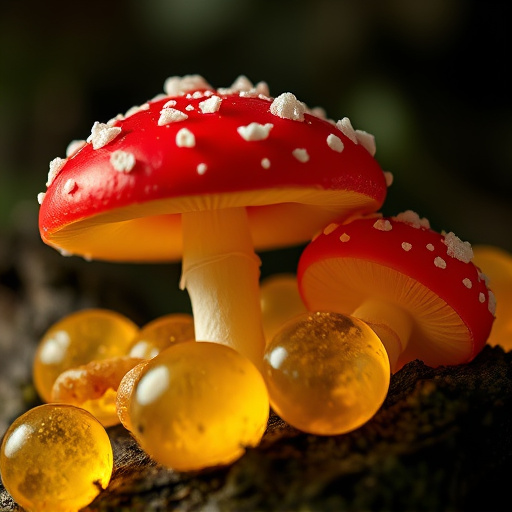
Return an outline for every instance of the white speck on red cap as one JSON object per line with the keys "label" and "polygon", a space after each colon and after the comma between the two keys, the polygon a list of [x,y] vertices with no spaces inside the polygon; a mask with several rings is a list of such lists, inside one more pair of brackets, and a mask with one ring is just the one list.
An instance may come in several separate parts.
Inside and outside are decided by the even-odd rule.
{"label": "white speck on red cap", "polygon": [[176,100],[172,99],[171,99],[164,104],[162,108],[171,108],[175,106],[176,106],[177,102]]}
{"label": "white speck on red cap", "polygon": [[412,244],[407,242],[402,242],[401,246],[403,250],[407,252],[411,250],[412,248]]}
{"label": "white speck on red cap", "polygon": [[74,191],[76,187],[76,183],[75,180],[71,179],[68,179],[65,183],[63,187],[63,191],[66,193],[70,194]]}
{"label": "white speck on red cap", "polygon": [[161,126],[169,124],[175,122],[179,122],[184,120],[188,118],[188,115],[184,113],[179,110],[172,108],[163,108],[160,113],[160,117],[158,121],[158,125]]}
{"label": "white speck on red cap", "polygon": [[485,296],[483,292],[480,292],[479,295],[479,301],[480,303],[484,303],[485,301]]}
{"label": "white speck on red cap", "polygon": [[292,155],[299,161],[303,163],[305,163],[309,161],[309,155],[306,149],[302,148],[297,148],[292,151]]}
{"label": "white speck on red cap", "polygon": [[204,163],[200,163],[200,165],[199,163],[196,170],[199,175],[204,175],[207,170],[207,165]]}
{"label": "white speck on red cap", "polygon": [[415,212],[411,210],[407,210],[396,215],[393,219],[401,222],[405,222],[415,228],[424,227],[422,228],[430,229],[430,223],[427,218],[422,218]]}
{"label": "white speck on red cap", "polygon": [[350,239],[350,235],[346,234],[348,233],[342,233],[344,234],[340,235],[339,240],[342,242],[348,242]]}
{"label": "white speck on red cap", "polygon": [[70,157],[77,153],[84,145],[85,147],[86,141],[84,140],[72,140],[68,145],[66,149],[66,157]]}
{"label": "white speck on red cap", "polygon": [[263,158],[261,161],[261,166],[265,169],[269,169],[271,165],[271,163],[269,159],[267,158]]}
{"label": "white speck on red cap", "polygon": [[115,170],[121,172],[130,172],[135,165],[136,161],[135,157],[132,153],[120,150],[118,150],[113,152],[110,158],[110,162]]}
{"label": "white speck on red cap", "polygon": [[218,111],[223,100],[218,96],[214,95],[208,98],[208,99],[203,101],[199,103],[199,108],[203,114],[214,113]]}
{"label": "white speck on red cap", "polygon": [[472,287],[472,281],[468,278],[464,278],[462,282],[466,288],[471,289]]}
{"label": "white speck on red cap", "polygon": [[444,237],[443,242],[447,247],[447,253],[448,255],[465,263],[469,263],[473,257],[473,251],[471,246],[469,242],[464,242],[459,238],[452,232],[448,232]]}
{"label": "white speck on red cap", "polygon": [[190,148],[195,146],[196,142],[194,134],[186,128],[182,128],[177,132],[176,137],[176,143],[178,147],[186,147]]}
{"label": "white speck on red cap", "polygon": [[491,290],[488,290],[488,308],[490,313],[494,316],[495,316],[496,312],[496,298],[494,294]]}
{"label": "white speck on red cap", "polygon": [[94,151],[103,147],[116,138],[121,132],[121,127],[109,126],[103,123],[95,122],[91,130],[91,134],[86,141],[92,143]]}
{"label": "white speck on red cap", "polygon": [[340,138],[333,134],[329,134],[327,138],[327,143],[330,148],[335,151],[340,153],[344,150],[344,145]]}
{"label": "white speck on red cap", "polygon": [[133,115],[139,112],[144,111],[149,109],[150,107],[149,103],[145,103],[139,106],[134,106],[129,109],[124,115],[124,118],[128,118]]}
{"label": "white speck on red cap", "polygon": [[52,184],[54,180],[59,173],[66,162],[66,160],[59,157],[55,157],[50,163],[49,166],[49,170],[48,177],[46,185],[48,187]]}
{"label": "white speck on red cap", "polygon": [[433,250],[435,249],[433,244],[430,243],[426,245],[427,250],[431,251],[435,251]]}
{"label": "white speck on red cap", "polygon": [[380,218],[373,225],[374,228],[381,231],[391,231],[392,229],[392,225],[389,220]]}
{"label": "white speck on red cap", "polygon": [[444,269],[446,268],[446,263],[444,259],[440,257],[436,257],[434,260],[434,265],[439,268]]}
{"label": "white speck on red cap", "polygon": [[392,173],[388,171],[384,171],[383,173],[385,177],[386,182],[386,186],[389,187],[392,185],[394,178],[394,177]]}
{"label": "white speck on red cap", "polygon": [[353,128],[349,118],[345,117],[335,123],[338,129],[353,142],[357,145],[358,142],[355,130]]}
{"label": "white speck on red cap", "polygon": [[284,93],[274,99],[270,107],[270,111],[272,114],[282,118],[297,121],[304,121],[304,114],[306,110],[306,106],[296,98],[294,94],[287,92],[289,93]]}
{"label": "white speck on red cap", "polygon": [[41,205],[44,199],[45,195],[45,194],[46,193],[42,192],[37,195],[37,199],[40,206]]}
{"label": "white speck on red cap", "polygon": [[238,127],[237,130],[240,135],[244,140],[249,141],[257,141],[266,139],[269,135],[270,131],[274,125],[270,123],[267,123],[264,125],[254,122],[253,122],[248,125]]}
{"label": "white speck on red cap", "polygon": [[189,91],[199,89],[209,89],[211,87],[202,76],[196,74],[194,75],[186,75],[182,77],[174,76],[167,78],[164,84],[164,91],[169,96],[176,96],[183,95]]}
{"label": "white speck on red cap", "polygon": [[376,154],[376,150],[375,137],[371,134],[365,131],[359,130],[355,130],[355,133],[357,141],[373,156]]}

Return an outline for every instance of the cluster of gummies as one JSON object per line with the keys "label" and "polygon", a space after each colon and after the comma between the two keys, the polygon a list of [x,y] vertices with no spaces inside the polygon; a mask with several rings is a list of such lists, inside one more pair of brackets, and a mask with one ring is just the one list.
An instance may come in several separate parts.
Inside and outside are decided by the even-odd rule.
{"label": "cluster of gummies", "polygon": [[[108,485],[113,469],[112,449],[105,428],[121,423],[154,460],[178,471],[186,471],[230,463],[239,458],[247,448],[258,445],[266,429],[270,406],[293,426],[304,431],[326,435],[347,432],[366,422],[382,404],[389,379],[389,363],[379,339],[367,325],[353,318],[331,313],[308,313],[300,300],[294,275],[284,275],[265,280],[261,287],[262,319],[268,344],[261,369],[232,348],[216,343],[195,341],[192,315],[172,314],[157,319],[140,328],[128,318],[112,310],[88,309],[71,314],[50,327],[41,340],[35,356],[33,373],[36,390],[46,403],[27,412],[13,423],[4,437],[1,451],[0,468],[4,485],[16,501],[27,510],[76,510],[88,504]],[[315,349],[299,350],[297,341],[306,336],[316,342],[304,344]],[[351,363],[355,356],[361,361],[357,370]],[[279,327],[293,316],[285,329]],[[369,399],[361,402],[362,393]]]}

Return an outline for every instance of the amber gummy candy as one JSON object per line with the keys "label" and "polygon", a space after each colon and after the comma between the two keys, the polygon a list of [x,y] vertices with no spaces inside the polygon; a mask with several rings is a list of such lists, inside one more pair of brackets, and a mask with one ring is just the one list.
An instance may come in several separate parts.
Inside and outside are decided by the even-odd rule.
{"label": "amber gummy candy", "polygon": [[113,468],[113,453],[109,438],[103,426],[88,412],[80,408],[63,404],[46,404],[30,410],[15,420],[6,433],[1,447],[0,458],[0,470],[4,486],[19,506],[30,512],[69,512],[76,511],[88,505],[109,483]]}

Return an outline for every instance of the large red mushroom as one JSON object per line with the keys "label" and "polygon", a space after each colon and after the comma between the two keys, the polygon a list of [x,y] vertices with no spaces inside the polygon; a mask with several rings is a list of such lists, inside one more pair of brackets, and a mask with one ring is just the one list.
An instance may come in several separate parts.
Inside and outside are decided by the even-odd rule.
{"label": "large red mushroom", "polygon": [[372,135],[353,129],[347,117],[336,123],[314,114],[290,92],[272,99],[264,82],[255,86],[242,76],[228,89],[215,89],[195,74],[181,78],[173,77],[166,81],[165,93],[105,123],[95,123],[88,139],[70,146],[67,157],[51,161],[46,193],[40,195],[39,231],[44,242],[66,254],[111,261],[142,262],[183,261],[182,287],[186,287],[191,298],[197,339],[230,345],[255,362],[259,361],[264,347],[258,289],[260,262],[254,251],[304,243],[323,226],[335,219],[378,210],[386,196],[386,177],[373,156],[375,150]]}

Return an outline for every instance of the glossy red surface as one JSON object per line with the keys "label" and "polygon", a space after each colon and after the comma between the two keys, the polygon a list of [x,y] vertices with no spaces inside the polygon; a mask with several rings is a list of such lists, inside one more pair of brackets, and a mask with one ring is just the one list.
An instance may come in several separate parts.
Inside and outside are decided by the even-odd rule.
{"label": "glossy red surface", "polygon": [[[271,101],[257,97],[244,97],[237,94],[219,95],[222,99],[220,109],[214,113],[202,113],[198,104],[208,98],[193,98],[189,95],[177,96],[174,108],[189,115],[187,119],[162,126],[158,125],[161,110],[170,97],[149,102],[149,109],[140,111],[123,120],[116,121],[113,125],[121,128],[121,134],[103,147],[95,150],[89,142],[68,160],[47,190],[40,211],[39,224],[42,239],[50,244],[56,232],[69,225],[117,209],[164,199],[177,199],[183,196],[217,195],[257,190],[285,190],[289,187],[339,191],[341,200],[345,191],[354,191],[368,197],[368,210],[373,211],[383,203],[386,193],[386,186],[383,173],[377,162],[362,145],[354,143],[332,124],[307,113],[303,122],[278,117],[269,111]],[[262,124],[273,123],[268,139],[255,141],[244,140],[236,129],[253,122]],[[116,149],[134,154],[136,162],[131,172],[121,172],[114,169],[109,158]],[[177,147],[176,133],[185,127],[195,135],[196,147]],[[326,140],[329,134],[334,134],[343,141],[344,149],[341,153],[328,147]],[[308,162],[300,162],[291,152],[297,148],[305,148],[310,156]],[[199,164],[206,164],[205,173],[198,173]],[[265,169],[261,159],[269,159],[270,167]]]}
{"label": "glossy red surface", "polygon": [[[315,274],[315,264],[324,260],[332,259],[353,258],[375,263],[395,270],[417,281],[430,289],[456,312],[471,334],[471,358],[475,356],[483,347],[489,335],[494,318],[489,301],[489,291],[479,269],[472,262],[466,263],[447,254],[449,248],[443,242],[444,236],[432,230],[387,218],[393,228],[387,232],[373,227],[377,217],[359,219],[339,226],[326,234],[322,234],[307,246],[300,259],[298,270],[298,280],[301,295],[309,309],[315,310],[320,297],[305,286],[304,277],[307,272]],[[335,285],[335,280],[322,282],[322,287],[326,291]],[[433,263],[438,256],[446,263],[446,268],[441,268]],[[339,289],[336,294],[343,296],[350,291]],[[343,235],[348,235],[350,240],[343,242],[339,239]],[[466,278],[472,283],[470,288],[463,283]],[[410,244],[409,250],[404,250],[402,243]],[[393,289],[394,283],[389,283],[389,289]],[[409,353],[409,358],[414,358],[414,353]],[[368,274],[368,279],[371,283],[372,276]],[[433,250],[426,248],[430,243]],[[387,291],[379,290],[379,294]]]}

